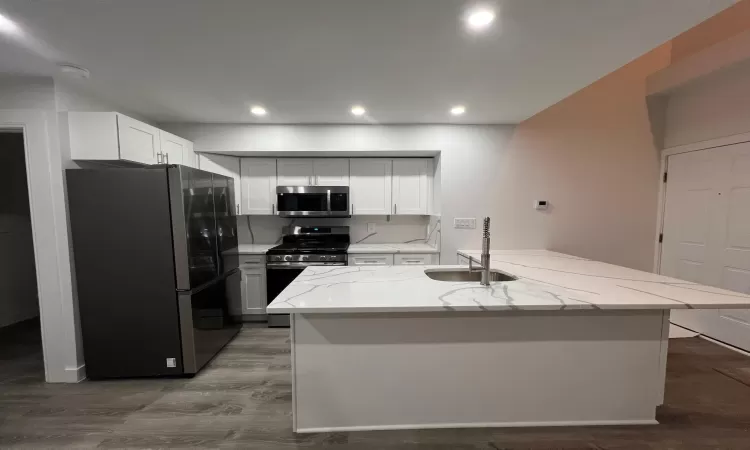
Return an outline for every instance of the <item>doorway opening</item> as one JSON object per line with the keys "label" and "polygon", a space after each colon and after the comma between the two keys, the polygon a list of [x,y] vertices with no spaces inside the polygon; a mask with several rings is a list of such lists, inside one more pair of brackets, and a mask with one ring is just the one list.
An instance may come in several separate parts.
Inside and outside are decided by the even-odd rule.
{"label": "doorway opening", "polygon": [[39,303],[29,197],[29,192],[23,132],[0,131],[0,384],[8,384],[45,379],[44,363],[39,315]]}

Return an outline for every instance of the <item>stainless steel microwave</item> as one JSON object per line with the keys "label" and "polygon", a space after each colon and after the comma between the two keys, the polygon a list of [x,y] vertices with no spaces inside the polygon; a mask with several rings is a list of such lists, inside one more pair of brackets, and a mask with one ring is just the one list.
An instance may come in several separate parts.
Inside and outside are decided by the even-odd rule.
{"label": "stainless steel microwave", "polygon": [[277,201],[278,215],[282,217],[350,217],[349,186],[278,186],[276,191],[277,195]]}

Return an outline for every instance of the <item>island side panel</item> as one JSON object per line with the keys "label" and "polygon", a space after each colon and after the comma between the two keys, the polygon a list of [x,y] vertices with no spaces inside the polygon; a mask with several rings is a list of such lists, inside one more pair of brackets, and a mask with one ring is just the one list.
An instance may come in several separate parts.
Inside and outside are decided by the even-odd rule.
{"label": "island side panel", "polygon": [[600,311],[437,313],[295,314],[293,338],[295,432],[456,427],[525,426],[619,424],[653,424],[663,382],[661,375],[663,311]]}
{"label": "island side panel", "polygon": [[670,310],[662,310],[661,342],[659,359],[658,374],[660,381],[658,384],[657,399],[657,405],[663,405],[664,401],[666,378],[666,370],[669,342],[670,320]]}

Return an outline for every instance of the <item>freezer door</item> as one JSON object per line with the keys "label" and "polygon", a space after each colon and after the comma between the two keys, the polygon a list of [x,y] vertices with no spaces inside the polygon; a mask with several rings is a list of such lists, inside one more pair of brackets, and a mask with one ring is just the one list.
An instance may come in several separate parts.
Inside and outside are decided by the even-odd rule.
{"label": "freezer door", "polygon": [[226,272],[223,262],[223,252],[237,247],[238,243],[237,232],[237,215],[236,204],[234,197],[234,179],[229,177],[213,174],[213,185],[214,203],[216,212],[217,232],[217,240],[219,255],[219,269],[220,273]]}
{"label": "freezer door", "polygon": [[178,290],[191,290],[215,279],[219,274],[216,219],[213,189],[213,173],[182,166],[168,166],[174,244],[175,272]]}
{"label": "freezer door", "polygon": [[238,268],[194,291],[178,293],[178,299],[180,315],[180,330],[182,345],[182,357],[185,374],[194,374],[213,358],[239,331],[241,324],[233,322],[230,316],[228,308],[229,303],[228,292],[238,290],[241,282],[241,273]]}

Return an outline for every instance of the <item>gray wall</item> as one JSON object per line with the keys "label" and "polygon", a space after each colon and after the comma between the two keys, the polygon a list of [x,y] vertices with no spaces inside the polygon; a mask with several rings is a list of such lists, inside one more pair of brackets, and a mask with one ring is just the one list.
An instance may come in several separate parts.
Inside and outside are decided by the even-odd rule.
{"label": "gray wall", "polygon": [[23,137],[22,133],[0,133],[0,327],[38,316],[39,312],[32,236]]}

